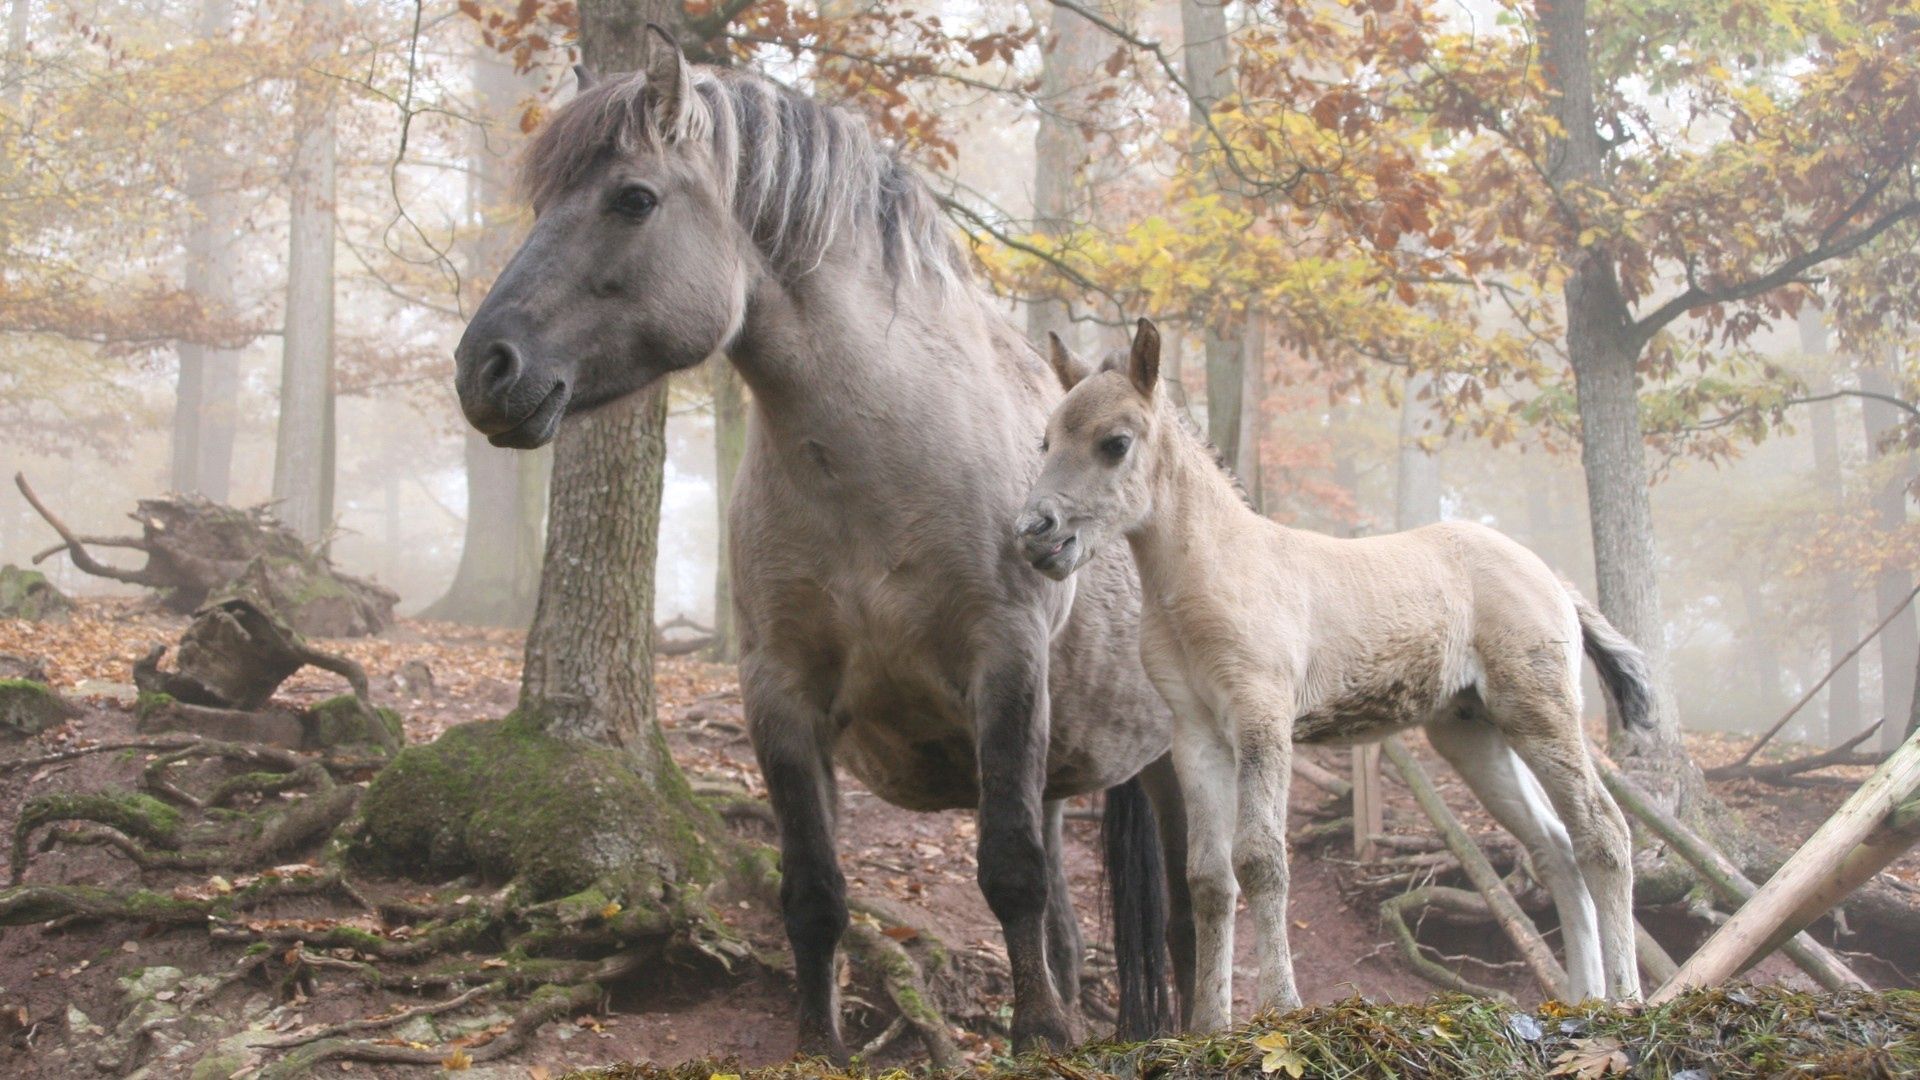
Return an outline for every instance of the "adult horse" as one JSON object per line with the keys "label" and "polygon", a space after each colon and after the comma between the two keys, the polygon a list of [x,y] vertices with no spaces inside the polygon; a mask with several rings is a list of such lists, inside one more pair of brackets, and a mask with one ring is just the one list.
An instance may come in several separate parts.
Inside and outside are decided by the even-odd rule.
{"label": "adult horse", "polygon": [[[465,416],[496,445],[530,449],[548,442],[565,416],[606,404],[721,352],[754,392],[749,438],[729,517],[746,720],[780,829],[783,916],[795,958],[802,1048],[843,1058],[833,957],[849,917],[835,849],[838,762],[891,804],[918,810],[978,808],[978,882],[1005,935],[1014,989],[1014,1043],[1071,1043],[1081,946],[1061,861],[1062,799],[1108,788],[1109,858],[1126,1026],[1143,1027],[1157,1010],[1159,935],[1166,918],[1158,853],[1140,782],[1153,795],[1169,860],[1178,868],[1185,830],[1169,766],[1170,717],[1138,666],[1135,575],[1123,551],[1098,561],[1066,586],[1031,571],[1007,528],[1038,466],[1033,449],[1060,387],[1041,357],[988,306],[922,180],[851,116],[747,73],[697,68],[655,27],[643,71],[583,88],[533,139],[522,168],[536,223],[474,316],[457,350],[457,387]],[[1190,940],[1181,872],[1171,876],[1178,969]]]}

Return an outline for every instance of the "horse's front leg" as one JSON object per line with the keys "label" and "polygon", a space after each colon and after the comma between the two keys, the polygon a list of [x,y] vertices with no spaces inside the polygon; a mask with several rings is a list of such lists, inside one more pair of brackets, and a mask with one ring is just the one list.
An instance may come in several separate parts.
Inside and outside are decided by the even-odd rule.
{"label": "horse's front leg", "polygon": [[835,962],[837,946],[849,922],[845,880],[837,860],[835,842],[838,796],[825,713],[809,704],[784,672],[750,654],[741,663],[741,683],[745,718],[778,825],[782,872],[780,900],[785,927],[794,956],[798,1001],[799,1051],[845,1064],[849,1057],[842,1039]]}
{"label": "horse's front leg", "polygon": [[1236,695],[1229,705],[1237,752],[1238,812],[1233,841],[1235,875],[1248,900],[1255,921],[1260,977],[1257,1009],[1294,1009],[1301,1004],[1292,967],[1288,928],[1289,869],[1286,842],[1286,826],[1291,772],[1293,708],[1291,695],[1279,687],[1262,687]]}
{"label": "horse's front leg", "polygon": [[1003,927],[1014,991],[1012,1034],[1016,1051],[1042,1044],[1064,1049],[1075,1041],[1072,1024],[1058,993],[1048,964],[1046,922],[1051,875],[1044,835],[1043,798],[1049,726],[1047,687],[1047,636],[1039,625],[988,638],[994,642],[971,685],[979,774],[978,880],[987,903]]}
{"label": "horse's front leg", "polygon": [[1176,715],[1172,755],[1187,816],[1186,869],[1194,931],[1192,1002],[1183,1010],[1191,1030],[1203,1032],[1223,1030],[1231,1025],[1235,910],[1239,892],[1233,866],[1233,840],[1238,798],[1234,748],[1224,732],[1217,730],[1212,713],[1192,702],[1167,695]]}

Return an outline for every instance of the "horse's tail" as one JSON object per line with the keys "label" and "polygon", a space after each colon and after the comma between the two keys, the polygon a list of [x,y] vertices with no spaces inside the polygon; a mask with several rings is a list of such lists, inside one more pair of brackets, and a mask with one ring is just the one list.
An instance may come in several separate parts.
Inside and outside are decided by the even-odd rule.
{"label": "horse's tail", "polygon": [[1105,867],[1109,893],[1119,998],[1117,1036],[1124,1040],[1146,1039],[1171,1031],[1172,1023],[1166,971],[1168,918],[1164,862],[1153,808],[1138,776],[1106,791],[1102,827]]}
{"label": "horse's tail", "polygon": [[1653,696],[1651,673],[1646,657],[1638,647],[1610,623],[1599,610],[1572,588],[1566,588],[1577,612],[1582,634],[1584,650],[1594,664],[1604,687],[1618,709],[1623,727],[1650,729],[1654,726],[1651,716]]}

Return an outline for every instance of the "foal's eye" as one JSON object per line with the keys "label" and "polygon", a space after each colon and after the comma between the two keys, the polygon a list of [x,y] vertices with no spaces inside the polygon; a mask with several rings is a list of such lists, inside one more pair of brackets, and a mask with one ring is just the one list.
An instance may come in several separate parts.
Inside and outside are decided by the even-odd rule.
{"label": "foal's eye", "polygon": [[658,204],[658,198],[654,191],[644,185],[634,184],[623,187],[614,196],[611,205],[613,210],[636,220],[642,219],[652,212]]}
{"label": "foal's eye", "polygon": [[1100,451],[1111,460],[1117,462],[1127,453],[1132,441],[1131,436],[1124,434],[1117,434],[1108,437],[1099,444]]}

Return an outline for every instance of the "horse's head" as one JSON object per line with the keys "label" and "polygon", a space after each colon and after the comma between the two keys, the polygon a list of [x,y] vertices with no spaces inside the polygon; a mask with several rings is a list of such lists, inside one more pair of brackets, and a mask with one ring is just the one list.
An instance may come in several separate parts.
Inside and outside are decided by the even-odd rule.
{"label": "horse's head", "polygon": [[496,445],[531,449],[551,440],[564,416],[611,402],[717,352],[739,328],[745,305],[744,239],[716,175],[709,143],[711,117],[695,95],[691,68],[676,42],[653,26],[643,70],[593,86],[583,72],[581,92],[557,113],[528,148],[522,172],[537,215],[534,226],[469,323],[456,352],[458,396],[467,419]]}
{"label": "horse's head", "polygon": [[1149,511],[1158,426],[1169,421],[1158,406],[1159,337],[1153,323],[1141,318],[1124,366],[1114,359],[1093,373],[1067,350],[1057,336],[1050,336],[1050,359],[1067,394],[1050,416],[1042,446],[1045,463],[1014,526],[1027,558],[1039,571],[1056,580],[1066,579],[1108,543],[1138,527]]}

